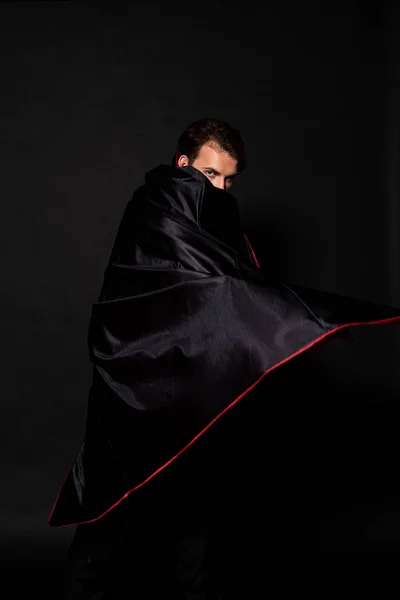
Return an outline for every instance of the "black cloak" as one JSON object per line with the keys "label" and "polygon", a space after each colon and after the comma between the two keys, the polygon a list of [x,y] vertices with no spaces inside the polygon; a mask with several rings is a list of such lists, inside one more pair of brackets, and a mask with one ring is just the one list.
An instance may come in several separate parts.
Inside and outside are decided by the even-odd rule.
{"label": "black cloak", "polygon": [[190,166],[182,169],[162,165],[149,172],[143,185],[135,193],[125,209],[107,267],[98,301],[93,304],[88,333],[88,346],[93,368],[93,379],[89,393],[86,428],[83,444],[60,490],[49,519],[49,525],[55,527],[95,521],[166,469],[202,439],[257,387],[271,371],[331,336],[358,325],[400,321],[400,310],[313,290],[271,282],[259,265],[252,249],[241,228],[237,203],[231,193],[215,188],[201,172]]}

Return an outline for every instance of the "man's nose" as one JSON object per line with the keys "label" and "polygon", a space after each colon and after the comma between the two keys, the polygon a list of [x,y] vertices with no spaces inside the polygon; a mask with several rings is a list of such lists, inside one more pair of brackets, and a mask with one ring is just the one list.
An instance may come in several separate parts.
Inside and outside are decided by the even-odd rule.
{"label": "man's nose", "polygon": [[218,188],[224,190],[225,188],[225,183],[224,178],[221,177],[216,180],[214,185]]}

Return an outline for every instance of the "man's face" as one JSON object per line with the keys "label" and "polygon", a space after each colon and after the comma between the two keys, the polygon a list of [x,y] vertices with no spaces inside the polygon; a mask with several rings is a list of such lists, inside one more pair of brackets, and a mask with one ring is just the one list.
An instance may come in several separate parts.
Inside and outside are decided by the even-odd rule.
{"label": "man's face", "polygon": [[[212,183],[216,187],[226,190],[230,188],[234,178],[237,174],[237,160],[227,153],[219,148],[216,144],[210,143],[202,146],[198,155],[191,165],[203,173]],[[179,167],[189,166],[189,158],[185,155],[181,155],[177,163]]]}

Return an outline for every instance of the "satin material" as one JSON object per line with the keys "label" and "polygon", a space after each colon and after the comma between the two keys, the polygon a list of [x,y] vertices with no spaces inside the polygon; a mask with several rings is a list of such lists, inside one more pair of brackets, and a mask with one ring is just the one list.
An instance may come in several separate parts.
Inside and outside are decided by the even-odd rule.
{"label": "satin material", "polygon": [[93,304],[88,336],[88,346],[93,368],[93,380],[89,395],[87,424],[84,442],[62,486],[49,519],[50,526],[60,526],[96,520],[164,469],[197,441],[238,402],[245,402],[248,391],[265,379],[266,373],[335,332],[352,325],[400,320],[400,310],[371,304],[303,288],[273,283],[257,266],[241,229],[237,203],[231,194],[214,187],[204,175],[192,167],[180,169],[163,165],[151,171],[126,207],[109,260],[98,300]]}

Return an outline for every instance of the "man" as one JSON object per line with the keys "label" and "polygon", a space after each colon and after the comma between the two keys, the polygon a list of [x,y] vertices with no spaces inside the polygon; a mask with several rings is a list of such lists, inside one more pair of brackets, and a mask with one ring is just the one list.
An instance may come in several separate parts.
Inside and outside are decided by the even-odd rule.
{"label": "man", "polygon": [[88,341],[93,370],[84,442],[62,487],[48,522],[52,526],[78,525],[69,551],[68,599],[120,598],[128,590],[138,600],[161,597],[188,600],[215,600],[226,597],[223,573],[240,544],[232,554],[221,542],[228,530],[220,522],[224,513],[233,529],[246,517],[240,509],[241,490],[257,478],[257,459],[263,451],[254,441],[264,441],[260,415],[276,369],[323,340],[351,325],[399,320],[398,311],[284,285],[270,285],[241,229],[238,207],[228,188],[245,167],[244,143],[238,131],[222,120],[204,119],[192,123],[179,138],[173,166],[162,165],[150,171],[125,210],[108,263],[98,301],[93,305]]}

